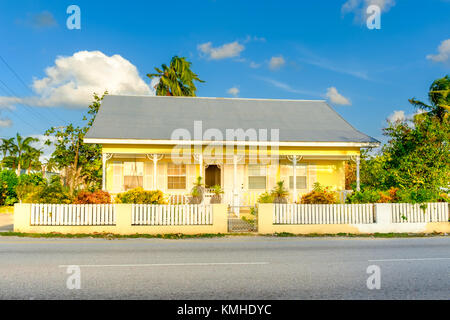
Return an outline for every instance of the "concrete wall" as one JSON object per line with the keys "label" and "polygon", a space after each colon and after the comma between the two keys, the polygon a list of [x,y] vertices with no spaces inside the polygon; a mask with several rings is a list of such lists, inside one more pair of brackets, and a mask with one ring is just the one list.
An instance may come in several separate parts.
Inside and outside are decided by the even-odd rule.
{"label": "concrete wall", "polygon": [[14,231],[26,233],[50,233],[52,232],[66,234],[77,234],[108,233],[125,235],[138,234],[169,234],[173,233],[192,234],[219,233],[227,233],[227,206],[224,204],[216,204],[212,205],[213,225],[179,225],[147,226],[135,226],[131,224],[132,220],[132,204],[116,204],[116,226],[33,226],[30,224],[31,220],[31,204],[15,204],[14,209]]}
{"label": "concrete wall", "polygon": [[322,234],[350,233],[355,234],[390,233],[431,233],[435,232],[442,233],[450,233],[450,222],[407,223],[392,223],[391,218],[391,212],[392,208],[391,204],[374,204],[375,208],[375,223],[369,224],[278,224],[273,224],[274,204],[258,204],[258,233],[265,234],[281,233],[285,232],[295,234],[309,234],[313,233]]}

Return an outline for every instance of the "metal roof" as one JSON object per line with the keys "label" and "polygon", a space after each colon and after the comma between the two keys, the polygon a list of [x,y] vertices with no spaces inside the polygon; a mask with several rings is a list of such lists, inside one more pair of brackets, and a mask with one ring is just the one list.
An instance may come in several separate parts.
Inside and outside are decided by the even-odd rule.
{"label": "metal roof", "polygon": [[227,129],[267,129],[270,140],[270,129],[279,129],[279,142],[337,142],[378,143],[377,140],[355,129],[324,101],[320,100],[285,100],[263,99],[217,98],[183,97],[144,96],[107,95],[104,99],[94,122],[85,137],[89,139],[134,139],[157,140],[171,140],[172,133],[177,129],[187,129],[193,137],[194,131],[194,121],[202,121],[202,131],[213,128],[220,130],[225,138]]}

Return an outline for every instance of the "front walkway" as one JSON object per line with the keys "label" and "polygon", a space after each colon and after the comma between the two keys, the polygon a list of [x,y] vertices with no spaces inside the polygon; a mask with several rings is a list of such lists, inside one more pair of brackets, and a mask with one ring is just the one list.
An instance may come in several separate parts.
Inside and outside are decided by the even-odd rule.
{"label": "front walkway", "polygon": [[0,232],[13,231],[13,222],[14,224],[13,214],[4,214],[0,213]]}

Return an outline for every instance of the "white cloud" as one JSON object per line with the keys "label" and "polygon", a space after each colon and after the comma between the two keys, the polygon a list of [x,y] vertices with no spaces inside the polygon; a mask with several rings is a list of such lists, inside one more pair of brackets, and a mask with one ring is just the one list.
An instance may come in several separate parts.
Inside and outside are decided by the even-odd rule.
{"label": "white cloud", "polygon": [[240,91],[237,87],[233,87],[227,90],[228,95],[229,94],[235,97],[237,97]]}
{"label": "white cloud", "polygon": [[355,13],[355,21],[364,22],[367,15],[366,10],[370,5],[377,5],[381,10],[381,12],[386,12],[390,10],[395,4],[395,0],[348,0],[341,6],[341,12],[344,14],[351,13]]}
{"label": "white cloud", "polygon": [[334,104],[341,105],[351,105],[351,101],[347,98],[340,94],[335,87],[331,87],[327,89],[326,97]]}
{"label": "white cloud", "polygon": [[251,68],[256,69],[260,67],[261,65],[262,64],[258,64],[252,61],[251,61],[249,65],[250,67]]}
{"label": "white cloud", "polygon": [[119,55],[108,56],[99,51],[79,51],[68,57],[61,56],[56,58],[54,65],[45,69],[46,76],[40,79],[34,79],[32,86],[36,96],[22,98],[4,97],[0,97],[0,105],[15,104],[23,103],[32,106],[79,108],[85,108],[91,101],[93,92],[100,94],[107,90],[111,94],[132,94],[153,95],[150,88],[139,75],[137,68],[129,61]]}
{"label": "white cloud", "polygon": [[12,120],[10,119],[4,118],[0,118],[0,128],[4,128],[11,127],[12,125]]}
{"label": "white cloud", "polygon": [[270,59],[269,64],[269,68],[272,70],[277,70],[281,68],[285,63],[285,61],[284,59],[281,55],[276,57],[275,56]]}
{"label": "white cloud", "polygon": [[[40,161],[43,163],[47,162],[47,161],[51,156],[55,149],[55,147],[53,144],[53,142],[57,139],[53,136],[47,136],[39,134],[35,135],[30,135],[34,138],[36,138],[39,140],[36,142],[32,143],[32,146],[37,149],[43,151],[43,153],[40,157]],[[50,146],[45,144],[46,140],[51,140],[52,144]]]}
{"label": "white cloud", "polygon": [[446,40],[442,41],[438,48],[438,54],[435,55],[429,54],[426,58],[435,62],[437,62],[450,63],[450,38]]}
{"label": "white cloud", "polygon": [[395,110],[392,114],[388,116],[387,120],[390,122],[405,121],[412,121],[414,118],[414,116],[425,112],[425,111],[421,109],[417,109],[415,113],[410,114],[406,114],[405,111],[401,110]]}
{"label": "white cloud", "polygon": [[204,43],[197,46],[197,48],[202,54],[206,55],[208,59],[217,60],[235,57],[239,56],[241,52],[245,49],[245,46],[236,41],[235,42],[227,43],[219,47],[213,47],[211,42]]}
{"label": "white cloud", "polygon": [[403,121],[406,120],[406,116],[404,111],[402,110],[396,110],[388,117],[388,121],[391,122]]}

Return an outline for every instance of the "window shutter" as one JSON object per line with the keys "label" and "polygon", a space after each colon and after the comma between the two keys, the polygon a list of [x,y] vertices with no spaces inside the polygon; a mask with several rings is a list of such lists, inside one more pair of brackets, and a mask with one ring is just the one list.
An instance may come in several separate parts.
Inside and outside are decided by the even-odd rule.
{"label": "window shutter", "polygon": [[155,189],[153,186],[153,162],[151,161],[148,161],[144,162],[144,181],[143,186],[145,190],[151,190]]}
{"label": "window shutter", "polygon": [[314,185],[317,181],[317,167],[315,163],[308,163],[308,190],[310,191],[313,189]]}
{"label": "window shutter", "polygon": [[123,185],[122,166],[122,162],[118,161],[114,161],[113,164],[113,185],[112,190],[114,193],[123,191]]}
{"label": "window shutter", "polygon": [[156,189],[161,191],[166,192],[167,188],[167,163],[166,163],[159,161],[158,160],[157,167],[157,184]]}

